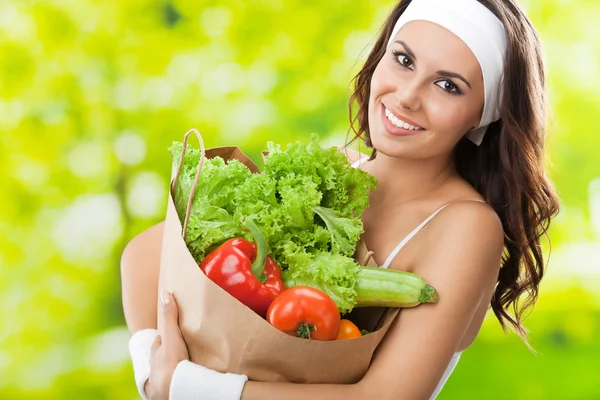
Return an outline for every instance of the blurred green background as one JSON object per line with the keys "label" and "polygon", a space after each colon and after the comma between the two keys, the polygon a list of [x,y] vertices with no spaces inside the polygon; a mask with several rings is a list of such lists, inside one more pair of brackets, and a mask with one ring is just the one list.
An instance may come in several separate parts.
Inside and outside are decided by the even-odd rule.
{"label": "blurred green background", "polygon": [[[0,399],[137,399],[127,346],[128,338],[121,307],[119,260],[123,247],[134,235],[164,218],[171,159],[166,148],[193,126],[203,133],[207,147],[236,143],[256,160],[268,139],[284,143],[318,132],[324,145],[343,144],[348,126],[347,105],[348,85],[392,5],[393,1],[287,1],[81,0],[0,0],[0,310]],[[600,128],[596,112],[600,109],[600,29],[600,3],[596,0],[522,1],[541,35],[546,49],[553,114],[548,167],[562,199],[562,212],[552,226],[550,263],[537,307],[526,322],[538,355],[532,354],[514,334],[505,335],[490,315],[475,344],[466,351],[439,399],[600,399],[597,377],[600,366]]]}

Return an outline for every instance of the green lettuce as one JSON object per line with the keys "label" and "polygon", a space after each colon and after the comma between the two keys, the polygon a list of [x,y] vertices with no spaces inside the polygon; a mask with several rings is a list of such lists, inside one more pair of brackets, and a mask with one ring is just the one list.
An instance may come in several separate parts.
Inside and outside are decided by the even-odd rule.
{"label": "green lettuce", "polygon": [[[336,148],[324,149],[319,146],[317,135],[312,135],[307,146],[299,142],[288,145],[285,150],[279,145],[269,141],[263,174],[254,174],[238,160],[227,161],[217,157],[204,162],[192,205],[186,238],[186,243],[195,259],[200,262],[209,251],[229,238],[242,237],[252,240],[250,234],[242,228],[247,218],[252,218],[265,236],[271,255],[284,271],[286,286],[307,285],[321,289],[332,297],[341,311],[350,311],[355,303],[354,286],[359,267],[352,257],[363,230],[361,215],[369,203],[369,192],[377,186],[375,178],[361,170],[350,166],[345,155]],[[174,198],[179,217],[183,219],[200,156],[199,150],[187,147],[181,175],[175,187]],[[174,142],[170,149],[176,167],[181,156],[182,143]]]}
{"label": "green lettuce", "polygon": [[288,250],[289,252],[285,258],[290,268],[284,270],[282,276],[286,287],[299,286],[310,286],[322,290],[333,299],[341,313],[345,313],[351,311],[355,304],[356,290],[355,292],[356,278],[360,268],[352,258],[329,252],[322,252],[310,253]]}
{"label": "green lettuce", "polygon": [[[245,165],[235,160],[227,164],[220,157],[211,159],[205,159],[193,200],[186,235],[186,244],[197,261],[203,259],[208,250],[230,238],[242,235],[241,225],[234,220],[232,202],[236,196],[236,185],[242,183],[252,175]],[[189,149],[186,153],[180,174],[174,189],[174,202],[182,225],[185,217],[188,201],[197,170],[200,154],[198,150]],[[178,166],[183,144],[176,142],[169,149],[173,156],[174,168]]]}
{"label": "green lettuce", "polygon": [[342,254],[348,256],[352,256],[355,250],[356,244],[360,238],[360,236],[364,231],[361,220],[354,218],[350,218],[340,217],[334,209],[318,206],[313,209],[324,222],[331,236],[332,252]]}

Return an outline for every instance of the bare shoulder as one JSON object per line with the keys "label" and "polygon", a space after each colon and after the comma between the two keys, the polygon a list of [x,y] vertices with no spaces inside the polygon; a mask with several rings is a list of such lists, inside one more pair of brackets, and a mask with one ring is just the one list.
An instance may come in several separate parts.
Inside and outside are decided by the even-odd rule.
{"label": "bare shoulder", "polygon": [[501,219],[492,207],[484,203],[472,201],[460,201],[450,205],[440,212],[438,216],[432,220],[426,246],[437,251],[428,252],[424,259],[424,268],[436,268],[432,265],[445,265],[452,262],[452,272],[473,273],[483,279],[495,275],[500,265],[504,242],[504,233]]}
{"label": "bare shoulder", "polygon": [[156,255],[156,251],[160,251],[164,229],[164,221],[162,221],[141,232],[130,240],[124,248],[122,256],[121,263],[125,264],[132,259],[138,260],[142,258],[152,257]]}
{"label": "bare shoulder", "polygon": [[440,214],[439,222],[444,228],[439,230],[439,235],[443,235],[446,240],[450,240],[461,241],[461,238],[469,238],[479,245],[487,243],[496,245],[503,243],[504,235],[502,221],[494,209],[489,205],[485,203],[473,201],[459,201],[449,205]]}
{"label": "bare shoulder", "polygon": [[483,202],[471,200],[460,200],[449,204],[445,209],[440,212],[440,220],[444,220],[445,223],[463,221],[475,225],[470,228],[490,228],[492,224],[497,229],[502,229],[502,224],[500,218],[494,209],[488,204]]}

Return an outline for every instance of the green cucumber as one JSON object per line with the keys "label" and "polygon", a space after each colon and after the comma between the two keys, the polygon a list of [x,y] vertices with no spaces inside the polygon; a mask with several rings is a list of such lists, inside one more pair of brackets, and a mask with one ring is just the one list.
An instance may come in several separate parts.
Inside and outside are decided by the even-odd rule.
{"label": "green cucumber", "polygon": [[357,294],[356,299],[356,307],[413,307],[423,303],[434,303],[438,301],[438,292],[420,276],[409,272],[372,267],[361,267],[357,277],[355,288]]}

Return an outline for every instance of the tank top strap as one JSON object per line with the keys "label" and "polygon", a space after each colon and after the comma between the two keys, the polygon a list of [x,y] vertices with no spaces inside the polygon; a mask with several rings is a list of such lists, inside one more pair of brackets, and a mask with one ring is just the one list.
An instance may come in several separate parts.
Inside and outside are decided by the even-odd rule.
{"label": "tank top strap", "polygon": [[365,161],[369,159],[367,158],[359,158],[354,162],[350,165],[354,168],[358,167],[361,164]]}
{"label": "tank top strap", "polygon": [[[437,214],[450,205],[458,202],[451,202],[442,206],[435,211],[419,225],[404,238],[392,251],[389,255],[384,264],[379,267],[388,269],[393,260],[403,247],[433,219]],[[484,203],[486,202],[479,200],[472,199],[474,200],[466,200],[468,201]]]}

